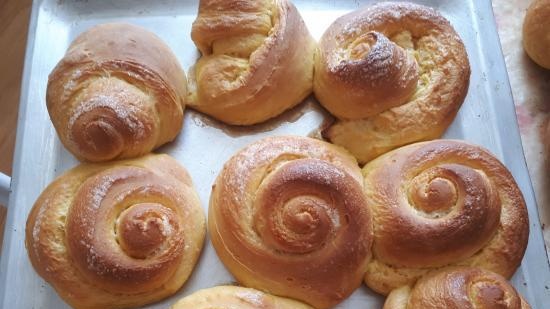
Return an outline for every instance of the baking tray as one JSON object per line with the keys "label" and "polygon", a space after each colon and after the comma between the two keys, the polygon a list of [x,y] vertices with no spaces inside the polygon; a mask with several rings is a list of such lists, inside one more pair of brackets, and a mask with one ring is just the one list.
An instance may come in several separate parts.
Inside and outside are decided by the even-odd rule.
{"label": "baking tray", "polygon": [[[113,21],[126,21],[148,28],[164,39],[175,52],[184,68],[188,70],[199,55],[190,37],[190,29],[197,12],[198,1],[169,0],[159,1],[120,0],[116,1],[44,0],[33,3],[23,81],[12,182],[12,190],[8,210],[5,237],[0,268],[0,308],[68,308],[52,288],[35,273],[28,259],[24,244],[26,217],[36,198],[55,177],[78,163],[76,159],[65,150],[57,137],[48,116],[45,103],[47,77],[70,43],[79,33],[95,24]],[[511,171],[523,192],[528,206],[531,232],[526,254],[521,266],[512,279],[512,283],[527,299],[534,308],[544,308],[550,304],[550,269],[543,240],[535,201],[522,150],[510,88],[497,34],[490,0],[457,0],[451,1],[423,0],[417,2],[436,8],[451,21],[465,42],[472,70],[469,91],[463,106],[444,137],[462,139],[482,145],[492,151]],[[205,210],[207,209],[211,185],[226,160],[240,148],[265,136],[290,134],[301,135],[316,134],[328,117],[311,96],[301,105],[266,123],[246,128],[229,127],[191,110],[187,109],[182,132],[174,142],[156,151],[171,154],[188,169],[197,188]],[[235,282],[219,261],[208,238],[201,257],[191,278],[177,294],[146,308],[165,308],[181,297],[200,289]],[[304,1],[294,0],[314,37],[318,39],[333,20],[345,13],[375,1]],[[349,299],[335,308],[381,308],[383,299],[363,285]]]}

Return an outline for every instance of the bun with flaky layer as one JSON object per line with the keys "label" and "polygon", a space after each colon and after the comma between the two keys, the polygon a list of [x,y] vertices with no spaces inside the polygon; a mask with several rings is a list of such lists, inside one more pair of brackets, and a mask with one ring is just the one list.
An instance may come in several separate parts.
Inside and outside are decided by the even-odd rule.
{"label": "bun with flaky layer", "polygon": [[191,273],[202,249],[205,235],[205,217],[191,180],[185,169],[167,155],[149,155],[139,159],[98,164],[85,164],[70,170],[55,180],[39,197],[29,215],[26,228],[26,247],[32,264],[37,273],[53,286],[61,297],[74,308],[128,308],[152,303],[175,293],[185,282]]}
{"label": "bun with flaky layer", "polygon": [[452,265],[475,266],[490,270],[510,279],[520,263],[527,245],[529,229],[527,212],[523,196],[510,172],[491,154],[480,147],[454,140],[437,140],[430,142],[417,143],[394,150],[368,163],[363,169],[367,202],[373,211],[374,231],[373,259],[369,263],[365,279],[368,286],[379,293],[388,294],[391,290],[414,282],[428,271]]}
{"label": "bun with flaky layer", "polygon": [[304,137],[289,136],[265,138],[248,146],[232,157],[225,165],[215,183],[212,191],[209,212],[209,232],[218,256],[233,275],[243,285],[305,302],[317,308],[329,308],[340,302],[352,293],[361,283],[370,254],[372,231],[371,215],[363,194],[361,174],[356,161],[342,149],[324,142]]}
{"label": "bun with flaky layer", "polygon": [[189,103],[191,107],[229,124],[242,125],[255,124],[276,116],[300,102],[311,92],[313,76],[313,61],[316,44],[297,10],[289,0],[237,1],[201,0],[199,4],[199,13],[193,25],[191,36],[202,55],[190,73],[190,90]]}
{"label": "bun with flaky layer", "polygon": [[321,104],[337,117],[337,121],[323,132],[326,139],[349,150],[363,164],[390,150],[409,143],[440,137],[453,120],[467,93],[470,73],[469,62],[464,44],[449,22],[432,8],[410,3],[390,3],[381,3],[352,12],[339,18],[326,30],[319,43],[319,50],[315,63],[314,92]]}
{"label": "bun with flaky layer", "polygon": [[174,139],[181,129],[187,89],[185,75],[175,56],[164,42],[154,34],[140,27],[128,24],[110,23],[93,27],[78,36],[71,44],[65,55],[50,74],[47,89],[47,106],[50,117],[61,141],[69,151],[81,160],[92,161],[103,161],[141,156]]}

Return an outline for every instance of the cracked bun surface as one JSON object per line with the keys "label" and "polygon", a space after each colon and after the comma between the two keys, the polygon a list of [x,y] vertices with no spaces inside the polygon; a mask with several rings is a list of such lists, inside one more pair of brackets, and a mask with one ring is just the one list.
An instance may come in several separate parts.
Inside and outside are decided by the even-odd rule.
{"label": "cracked bun surface", "polygon": [[226,123],[236,125],[249,125],[262,122],[278,115],[301,102],[311,93],[313,80],[313,64],[316,45],[298,11],[289,0],[264,0],[250,1],[228,0],[201,0],[199,4],[199,13],[193,24],[191,36],[202,55],[189,74],[190,84],[189,104],[193,108]]}
{"label": "cracked bun surface", "polygon": [[337,121],[323,132],[324,137],[351,152],[361,163],[365,163],[390,150],[411,143],[440,137],[453,120],[467,93],[470,74],[470,67],[464,44],[449,22],[434,9],[412,3],[384,2],[357,10],[338,18],[326,31],[320,41],[315,63],[314,93],[323,106],[336,117]]}

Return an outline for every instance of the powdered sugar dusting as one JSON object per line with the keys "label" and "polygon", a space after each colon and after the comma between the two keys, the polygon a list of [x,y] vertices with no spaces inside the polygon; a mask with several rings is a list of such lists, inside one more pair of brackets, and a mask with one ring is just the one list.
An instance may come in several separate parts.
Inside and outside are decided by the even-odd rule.
{"label": "powdered sugar dusting", "polygon": [[173,234],[173,229],[172,224],[171,224],[169,219],[166,215],[162,215],[162,217],[161,234],[165,237],[167,237]]}
{"label": "powdered sugar dusting", "polygon": [[[42,223],[44,219],[46,213],[47,207],[41,206],[35,220],[34,225],[32,232],[33,242],[33,249],[37,258],[41,257],[38,253],[39,240],[39,236],[41,231]],[[45,200],[43,205],[47,205],[51,202],[49,198]]]}
{"label": "powdered sugar dusting", "polygon": [[115,113],[117,118],[124,122],[125,125],[134,133],[134,137],[137,139],[143,138],[144,134],[145,128],[138,116],[142,111],[136,106],[128,104],[122,105],[114,96],[100,94],[85,102],[78,105],[74,111],[68,123],[69,128],[72,128],[76,120],[84,114],[99,108],[107,108],[111,110]]}
{"label": "powdered sugar dusting", "polygon": [[100,205],[102,201],[106,195],[109,189],[113,184],[116,180],[116,179],[108,175],[105,175],[99,183],[98,183],[96,187],[95,185],[91,193],[91,206],[95,209],[99,209]]}
{"label": "powdered sugar dusting", "polygon": [[83,75],[83,71],[79,69],[76,69],[71,72],[71,77],[67,79],[67,80],[63,86],[63,95],[62,100],[63,102],[69,99],[73,92],[79,85],[79,81],[80,79]]}
{"label": "powdered sugar dusting", "polygon": [[259,307],[263,305],[264,304],[263,299],[264,298],[261,293],[256,292],[244,291],[240,292],[240,291],[236,293],[236,297],[240,298],[242,300],[248,303]]}

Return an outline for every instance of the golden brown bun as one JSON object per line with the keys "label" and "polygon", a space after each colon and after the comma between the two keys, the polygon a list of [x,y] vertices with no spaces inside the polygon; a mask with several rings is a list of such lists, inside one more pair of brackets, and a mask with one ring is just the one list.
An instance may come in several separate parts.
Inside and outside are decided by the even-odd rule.
{"label": "golden brown bun", "polygon": [[315,63],[314,92],[320,103],[340,120],[326,130],[323,135],[332,142],[347,148],[362,164],[387,151],[409,143],[436,138],[442,135],[454,118],[467,93],[470,71],[466,50],[460,38],[448,21],[433,9],[410,3],[380,3],[342,16],[329,27],[321,39]]}
{"label": "golden brown bun", "polygon": [[313,60],[316,44],[310,35],[298,11],[290,1],[280,0],[243,1],[238,0],[200,0],[198,17],[193,24],[191,37],[203,55],[189,74],[190,82],[190,95],[189,103],[191,107],[229,124],[247,125],[261,122],[278,115],[287,109],[299,103],[311,92],[313,76]]}
{"label": "golden brown bun", "polygon": [[94,162],[141,156],[174,139],[181,129],[186,91],[186,77],[175,56],[164,42],[154,34],[140,27],[128,24],[111,23],[96,26],[79,35],[72,43],[65,55],[50,74],[47,89],[47,106],[50,117],[61,141],[70,152],[80,159]]}
{"label": "golden brown bun", "polygon": [[205,233],[205,218],[198,198],[189,175],[175,160],[166,155],[149,155],[139,159],[99,164],[85,164],[70,170],[55,180],[39,197],[29,215],[26,228],[26,247],[33,266],[40,276],[50,283],[64,300],[75,308],[125,308],[139,306],[160,300],[176,292],[185,282],[191,273],[202,249]]}
{"label": "golden brown bun", "polygon": [[373,211],[374,225],[373,258],[369,264],[365,280],[368,286],[382,294],[387,294],[393,289],[413,282],[429,270],[451,265],[478,266],[498,273],[508,278],[512,276],[521,261],[526,248],[529,230],[527,211],[522,194],[509,171],[492,155],[482,148],[459,141],[447,140],[438,140],[430,142],[417,143],[394,150],[368,163],[363,169],[367,202]]}
{"label": "golden brown bun", "polygon": [[432,273],[420,279],[413,287],[405,286],[392,291],[386,300],[383,309],[531,309],[529,305],[503,277],[492,272],[478,268],[462,267],[453,267]]}
{"label": "golden brown bun", "polygon": [[213,308],[220,309],[232,309],[236,308],[241,309],[314,309],[311,307],[293,300],[267,294],[254,289],[234,286],[219,286],[216,287],[200,290],[180,300],[173,305],[170,309],[209,309]]}
{"label": "golden brown bun", "polygon": [[289,136],[266,138],[250,145],[232,157],[225,165],[215,183],[211,196],[208,225],[213,244],[221,260],[238,281],[244,285],[278,295],[293,298],[307,303],[317,308],[328,308],[334,306],[352,293],[361,283],[370,254],[372,239],[372,221],[362,190],[362,178],[355,159],[338,147],[321,141],[303,137]]}
{"label": "golden brown bun", "polygon": [[550,68],[550,0],[534,0],[528,9],[524,19],[523,30],[523,45],[526,52],[533,61],[539,65],[549,70]]}

